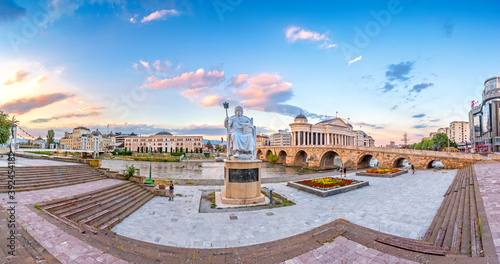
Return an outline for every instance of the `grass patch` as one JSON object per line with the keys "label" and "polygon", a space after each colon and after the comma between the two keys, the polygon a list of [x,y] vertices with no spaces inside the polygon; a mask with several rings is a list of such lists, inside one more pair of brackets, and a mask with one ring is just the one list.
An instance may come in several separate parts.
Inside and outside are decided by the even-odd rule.
{"label": "grass patch", "polygon": [[53,155],[53,152],[47,151],[26,151],[26,152],[35,154],[48,155]]}
{"label": "grass patch", "polygon": [[35,208],[39,210],[43,210],[42,209],[39,205],[35,204],[34,207]]}
{"label": "grass patch", "polygon": [[[169,156],[163,156],[159,157],[155,156],[151,156],[151,161],[156,162],[179,162],[180,160],[180,158],[179,157]],[[149,155],[140,155],[138,156],[132,156],[131,158],[136,161],[149,161],[150,159]]]}

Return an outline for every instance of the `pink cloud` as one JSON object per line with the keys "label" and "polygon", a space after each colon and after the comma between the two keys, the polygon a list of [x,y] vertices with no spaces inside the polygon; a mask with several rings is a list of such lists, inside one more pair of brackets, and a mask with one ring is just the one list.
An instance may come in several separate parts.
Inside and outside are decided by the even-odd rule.
{"label": "pink cloud", "polygon": [[247,80],[249,76],[248,74],[241,74],[233,76],[232,77],[230,83],[228,86],[229,87],[239,87],[244,84]]}
{"label": "pink cloud", "polygon": [[199,104],[205,107],[209,107],[218,106],[222,105],[223,96],[211,95],[207,95],[209,96],[206,96],[202,99],[199,102]]}
{"label": "pink cloud", "polygon": [[291,89],[292,85],[291,83],[283,81],[281,76],[265,73],[263,73],[248,79],[249,86],[242,90],[234,92],[234,93],[242,102],[246,106],[260,110],[271,104],[276,104],[284,102],[290,99],[293,94]]}
{"label": "pink cloud", "polygon": [[326,32],[325,34],[321,34],[317,32],[305,29],[295,26],[291,26],[285,29],[285,35],[288,41],[292,43],[297,41],[298,40],[310,41],[315,42],[323,42],[322,44],[317,47],[321,48],[325,48],[327,49],[338,46],[337,45],[330,42],[332,41],[328,38]]}
{"label": "pink cloud", "polygon": [[224,78],[224,71],[215,70],[206,72],[202,67],[195,72],[188,72],[176,77],[170,79],[168,78],[160,80],[153,76],[148,77],[147,83],[142,86],[143,89],[153,89],[157,90],[162,89],[183,88],[187,88],[191,89],[205,87],[212,87],[217,85],[221,83]]}
{"label": "pink cloud", "polygon": [[141,21],[141,23],[149,22],[155,20],[161,19],[166,17],[169,16],[176,16],[180,14],[180,12],[174,9],[170,9],[172,10],[164,10],[156,11],[147,16],[143,17],[143,18]]}
{"label": "pink cloud", "polygon": [[31,73],[21,70],[20,68],[13,73],[6,77],[3,83],[1,84],[6,85],[10,85],[21,82],[23,81],[25,77],[26,77]]}
{"label": "pink cloud", "polygon": [[206,94],[207,90],[206,88],[196,88],[194,89],[188,89],[181,92],[181,95],[187,98],[191,101],[193,102],[196,99]]}

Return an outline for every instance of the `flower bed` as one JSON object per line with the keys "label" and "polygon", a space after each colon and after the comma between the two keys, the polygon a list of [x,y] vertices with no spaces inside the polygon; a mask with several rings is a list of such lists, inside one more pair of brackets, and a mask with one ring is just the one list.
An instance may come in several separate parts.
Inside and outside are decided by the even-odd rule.
{"label": "flower bed", "polygon": [[380,177],[384,177],[389,178],[397,176],[404,174],[408,172],[407,170],[391,169],[369,169],[368,171],[356,173],[357,176],[367,176]]}
{"label": "flower bed", "polygon": [[298,183],[313,187],[322,190],[327,190],[337,188],[354,184],[362,182],[362,181],[353,180],[349,179],[334,178],[330,177],[326,177],[326,178],[315,179],[311,180],[306,180],[298,181]]}
{"label": "flower bed", "polygon": [[299,190],[304,191],[323,197],[334,195],[346,192],[370,185],[368,181],[362,181],[349,179],[345,179],[329,177],[315,179],[309,180],[305,180],[294,182],[288,182],[287,186],[293,187]]}
{"label": "flower bed", "polygon": [[384,174],[390,174],[402,171],[398,169],[369,169],[371,170],[367,170],[366,173]]}

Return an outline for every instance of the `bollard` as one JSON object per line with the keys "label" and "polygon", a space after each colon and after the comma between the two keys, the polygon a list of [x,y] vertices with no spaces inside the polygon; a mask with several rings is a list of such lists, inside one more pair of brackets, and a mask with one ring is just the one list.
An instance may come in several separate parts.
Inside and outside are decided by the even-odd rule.
{"label": "bollard", "polygon": [[270,193],[270,203],[272,206],[273,202],[273,198],[272,197],[274,196],[272,196],[274,188],[271,188],[269,189]]}

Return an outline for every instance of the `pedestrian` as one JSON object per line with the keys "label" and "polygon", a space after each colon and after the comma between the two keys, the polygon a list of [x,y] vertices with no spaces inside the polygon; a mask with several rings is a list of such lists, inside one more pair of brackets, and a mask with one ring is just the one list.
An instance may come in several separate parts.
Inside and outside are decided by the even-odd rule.
{"label": "pedestrian", "polygon": [[343,178],[343,167],[341,167],[339,168],[340,172],[340,178]]}
{"label": "pedestrian", "polygon": [[344,172],[344,176],[347,177],[347,171],[346,167],[344,167],[343,172]]}
{"label": "pedestrian", "polygon": [[409,164],[411,165],[411,169],[413,174],[415,173],[415,169],[413,164]]}
{"label": "pedestrian", "polygon": [[174,197],[174,185],[173,181],[171,181],[169,187],[169,201],[173,201]]}

